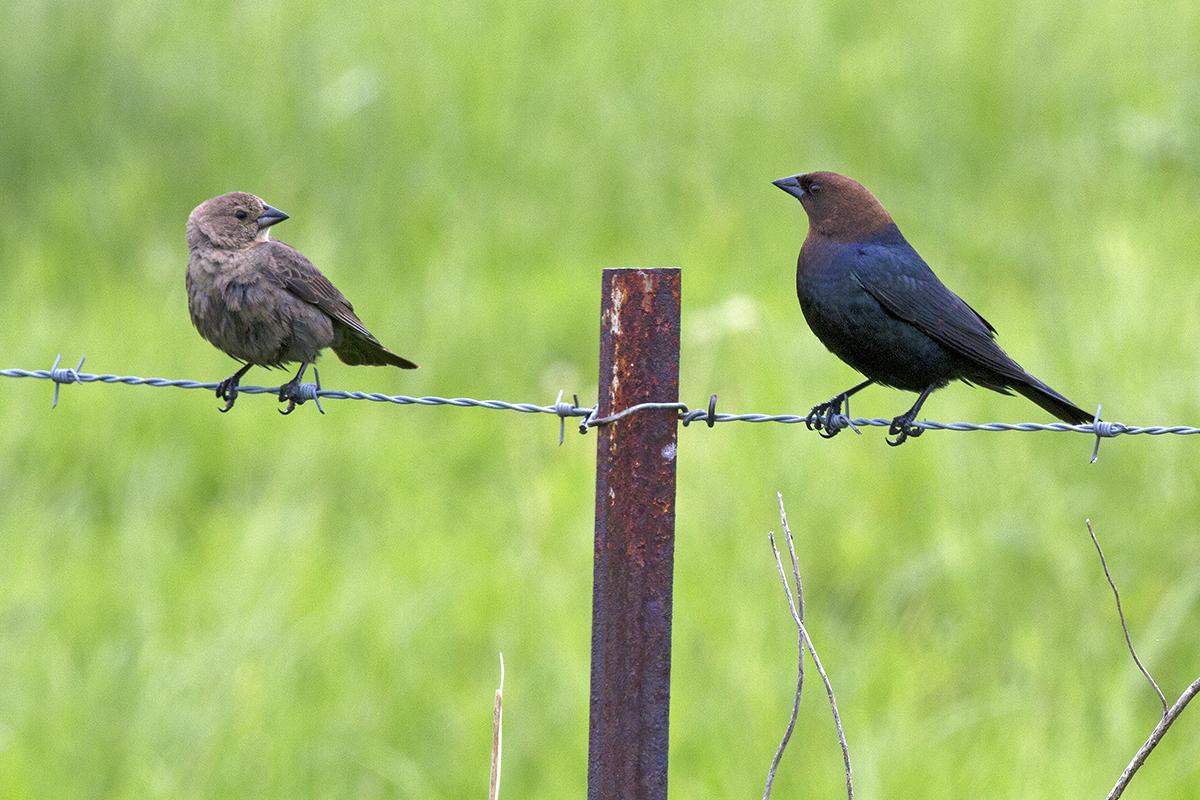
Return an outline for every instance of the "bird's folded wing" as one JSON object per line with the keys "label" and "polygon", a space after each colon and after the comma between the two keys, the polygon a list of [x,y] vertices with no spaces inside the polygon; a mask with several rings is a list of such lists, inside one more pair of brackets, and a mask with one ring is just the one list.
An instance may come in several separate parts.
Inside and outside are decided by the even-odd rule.
{"label": "bird's folded wing", "polygon": [[272,240],[272,258],[283,286],[296,297],[315,306],[368,341],[379,344],[377,339],[368,331],[354,312],[351,304],[344,296],[306,257],[294,248],[277,240]]}
{"label": "bird's folded wing", "polygon": [[1024,382],[1028,377],[1024,370],[997,345],[993,338],[995,330],[981,315],[945,286],[913,250],[900,251],[887,247],[867,247],[862,250],[863,263],[872,265],[870,269],[855,269],[855,276],[862,287],[890,314],[912,325],[945,347],[1004,376]]}

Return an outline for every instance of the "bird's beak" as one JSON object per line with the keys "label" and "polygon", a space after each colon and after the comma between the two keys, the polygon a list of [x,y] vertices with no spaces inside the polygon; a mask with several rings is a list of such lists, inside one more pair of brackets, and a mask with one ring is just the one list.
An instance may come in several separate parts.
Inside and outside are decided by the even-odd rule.
{"label": "bird's beak", "polygon": [[265,205],[263,214],[256,220],[260,230],[265,229],[273,225],[289,218],[289,215],[269,205]]}
{"label": "bird's beak", "polygon": [[773,181],[773,184],[798,199],[802,199],[807,195],[802,187],[799,180],[804,174],[798,174]]}

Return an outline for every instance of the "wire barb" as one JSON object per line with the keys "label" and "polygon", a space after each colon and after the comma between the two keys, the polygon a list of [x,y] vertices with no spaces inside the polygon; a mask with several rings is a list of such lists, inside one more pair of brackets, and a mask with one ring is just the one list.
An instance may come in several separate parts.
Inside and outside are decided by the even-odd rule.
{"label": "wire barb", "polygon": [[65,383],[70,383],[81,382],[79,377],[78,370],[82,368],[86,356],[82,355],[76,368],[59,369],[59,364],[61,361],[61,352],[56,357],[56,358],[47,376],[55,382],[54,392],[52,404],[52,409],[56,408],[59,397],[59,390],[61,385]]}
{"label": "wire barb", "polygon": [[1098,458],[1098,451],[1100,444],[1102,438],[1113,438],[1120,434],[1124,427],[1117,423],[1106,422],[1100,419],[1101,405],[1097,405],[1097,410],[1092,423],[1096,437],[1095,445],[1090,463],[1095,464]]}
{"label": "wire barb", "polygon": [[280,409],[280,413],[286,415],[297,405],[301,405],[309,400],[314,401],[321,414],[325,413],[320,401],[321,386],[319,372],[314,364],[313,369],[315,383],[302,383],[295,387],[294,393],[289,398],[289,405],[286,411]]}
{"label": "wire barb", "polygon": [[[563,402],[564,391],[560,390],[553,406],[554,413],[558,415],[560,419],[560,426],[559,447],[563,444],[565,433],[565,422],[567,417],[572,416],[577,416],[578,406],[578,394],[573,395],[573,403],[567,403]],[[586,429],[584,429],[581,433],[586,433]]]}

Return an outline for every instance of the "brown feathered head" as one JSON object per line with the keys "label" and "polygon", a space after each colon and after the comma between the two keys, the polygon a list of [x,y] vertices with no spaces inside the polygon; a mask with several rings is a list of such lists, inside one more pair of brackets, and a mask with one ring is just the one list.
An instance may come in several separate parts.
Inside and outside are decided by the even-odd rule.
{"label": "brown feathered head", "polygon": [[187,241],[190,248],[194,249],[206,242],[217,248],[233,250],[242,249],[256,242],[265,242],[269,237],[268,230],[270,226],[287,219],[288,215],[264,203],[260,198],[246,192],[231,192],[205,201],[192,210],[187,223]]}
{"label": "brown feathered head", "polygon": [[875,196],[861,184],[850,178],[831,172],[812,172],[779,179],[772,183],[800,200],[810,220],[810,232],[838,241],[845,242],[862,239],[877,233],[893,224],[893,220]]}

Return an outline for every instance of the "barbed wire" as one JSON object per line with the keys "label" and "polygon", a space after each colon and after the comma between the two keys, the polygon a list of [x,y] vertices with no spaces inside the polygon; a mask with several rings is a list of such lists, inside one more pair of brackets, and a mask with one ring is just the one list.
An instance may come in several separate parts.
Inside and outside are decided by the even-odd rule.
{"label": "barbed wire", "polygon": [[[545,405],[455,397],[388,395],[380,393],[321,389],[317,373],[317,382],[300,384],[299,404],[311,399],[320,407],[320,399],[349,399],[407,405],[474,407],[556,415],[560,420],[560,445],[567,418],[580,418],[579,431],[584,435],[591,428],[610,424],[634,413],[651,410],[676,410],[683,426],[703,420],[709,428],[719,422],[777,423],[784,424],[810,423],[810,415],[749,413],[733,414],[716,412],[716,394],[711,396],[707,408],[692,409],[683,402],[647,402],[634,405],[604,417],[598,417],[599,406],[581,407],[576,394],[571,402],[565,402],[561,390],[554,404]],[[911,427],[928,430],[969,431],[1043,431],[1084,433],[1095,436],[1097,449],[1100,439],[1126,435],[1200,434],[1200,428],[1188,426],[1133,426],[1097,419],[1091,423],[1073,425],[1065,422],[1037,423],[982,423],[917,421]],[[215,391],[218,383],[192,380],[82,373],[83,356],[75,368],[60,368],[61,353],[49,370],[0,369],[0,377],[47,379],[55,382],[52,408],[57,406],[60,387],[65,384],[99,382]],[[889,427],[893,420],[882,418],[853,418],[841,413],[820,421],[831,434],[848,427],[858,433],[858,427]],[[238,386],[238,394],[278,394],[280,387]]]}

